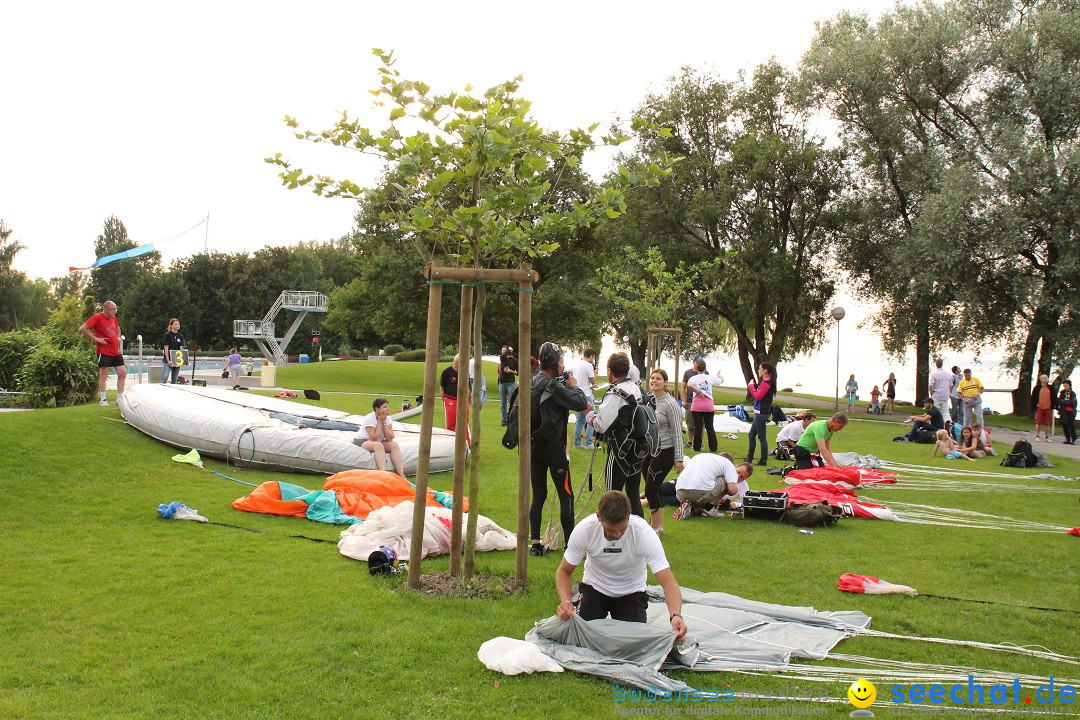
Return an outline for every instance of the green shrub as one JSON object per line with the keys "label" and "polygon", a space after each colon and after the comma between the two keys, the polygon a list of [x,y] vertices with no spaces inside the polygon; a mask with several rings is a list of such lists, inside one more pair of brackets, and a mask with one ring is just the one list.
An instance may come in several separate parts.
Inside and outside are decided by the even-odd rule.
{"label": "green shrub", "polygon": [[76,405],[88,402],[92,399],[96,390],[98,373],[93,354],[87,352],[85,348],[59,348],[52,344],[42,343],[33,348],[27,356],[17,376],[17,388],[25,394],[26,404],[36,407],[52,407]]}
{"label": "green shrub", "polygon": [[382,350],[383,355],[395,355],[405,350],[404,346],[397,344],[387,344]]}
{"label": "green shrub", "polygon": [[418,349],[416,350],[406,350],[394,354],[395,361],[402,362],[423,362],[426,358],[426,349]]}
{"label": "green shrub", "polygon": [[0,389],[14,391],[18,384],[17,375],[31,350],[42,343],[42,334],[40,330],[19,330],[0,334]]}

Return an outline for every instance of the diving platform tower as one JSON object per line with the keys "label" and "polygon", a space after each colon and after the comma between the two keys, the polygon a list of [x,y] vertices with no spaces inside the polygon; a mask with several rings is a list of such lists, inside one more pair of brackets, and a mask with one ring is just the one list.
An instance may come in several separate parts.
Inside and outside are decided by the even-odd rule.
{"label": "diving platform tower", "polygon": [[[327,313],[328,297],[320,292],[287,290],[282,292],[262,320],[234,320],[234,337],[240,339],[249,339],[254,341],[266,359],[276,366],[284,366],[288,362],[285,350],[300,325],[309,312]],[[283,338],[277,338],[275,330],[275,317],[283,310],[299,313]]]}

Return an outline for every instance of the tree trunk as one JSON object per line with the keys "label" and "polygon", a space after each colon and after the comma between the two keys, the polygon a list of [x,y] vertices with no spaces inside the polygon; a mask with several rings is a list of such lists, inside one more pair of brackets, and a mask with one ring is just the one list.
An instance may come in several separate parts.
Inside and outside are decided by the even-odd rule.
{"label": "tree trunk", "polygon": [[467,451],[467,419],[470,394],[469,389],[469,361],[471,352],[472,309],[473,305],[473,285],[462,284],[461,297],[459,331],[458,399],[456,417],[455,448],[455,458],[453,474],[453,499],[450,556],[450,576],[460,578],[461,572],[462,528],[462,512],[465,495],[464,488],[465,462]]}
{"label": "tree trunk", "polygon": [[929,396],[929,389],[930,341],[929,324],[927,319],[920,317],[916,324],[916,375],[914,404],[916,408],[920,407],[921,401]]}
{"label": "tree trunk", "polygon": [[1012,393],[1013,405],[1013,414],[1019,416],[1027,415],[1030,410],[1030,396],[1032,388],[1032,370],[1040,337],[1040,330],[1033,319],[1024,343],[1024,348],[1020,362],[1017,386]]}
{"label": "tree trunk", "polygon": [[[518,384],[519,420],[517,542],[515,558],[515,586],[520,592],[526,589],[527,580],[529,517],[529,495],[531,487],[531,405],[530,393],[531,372],[523,365]],[[519,329],[518,342],[521,358],[528,358],[528,352],[532,345],[532,323],[531,319],[533,284],[531,280],[519,283],[518,304],[518,323]],[[531,264],[522,264],[519,269],[531,272]]]}
{"label": "tree trunk", "polygon": [[482,359],[482,326],[486,303],[486,286],[480,285],[477,289],[477,296],[473,322],[473,373],[475,389],[471,403],[471,451],[469,457],[469,507],[463,571],[463,579],[469,579],[474,575],[476,533],[478,514],[479,477],[481,438],[481,421],[480,423],[482,376],[483,372]]}
{"label": "tree trunk", "polygon": [[640,341],[630,341],[630,352],[632,364],[642,372],[643,379],[650,369],[646,367],[647,355],[647,340]]}
{"label": "tree trunk", "polygon": [[[434,422],[436,378],[438,358],[442,300],[442,283],[432,283],[429,287],[429,297],[426,340],[426,353],[424,379],[424,389],[421,425],[411,534],[409,571],[407,584],[410,589],[419,590],[420,576],[424,529],[426,514],[426,496],[428,484],[432,430]],[[442,261],[432,261],[431,266],[442,266]]]}

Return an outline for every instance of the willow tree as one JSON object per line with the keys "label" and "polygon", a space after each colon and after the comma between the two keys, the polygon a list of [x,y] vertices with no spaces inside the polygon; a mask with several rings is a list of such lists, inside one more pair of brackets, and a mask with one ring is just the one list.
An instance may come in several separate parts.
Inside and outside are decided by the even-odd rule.
{"label": "willow tree", "polygon": [[[309,174],[277,154],[266,161],[279,167],[282,184],[289,189],[308,187],[318,196],[374,201],[384,208],[382,218],[396,227],[425,262],[440,260],[453,267],[502,268],[554,253],[565,233],[592,225],[601,215],[616,217],[625,210],[624,190],[630,186],[656,184],[665,173],[663,160],[621,174],[621,183],[599,187],[586,200],[563,204],[556,190],[564,170],[578,167],[583,155],[598,144],[616,145],[629,138],[616,132],[595,139],[596,125],[563,133],[543,129],[530,115],[531,103],[518,94],[521,76],[496,85],[477,95],[469,85],[462,92],[434,93],[428,84],[403,78],[391,53],[376,49],[372,52],[380,61],[378,86],[371,91],[377,107],[388,112],[388,125],[376,132],[343,114],[331,128],[321,131],[299,130],[299,122],[291,116],[285,119],[300,140],[332,145],[377,157],[385,162],[387,176],[396,180],[363,188],[348,179]],[[475,528],[481,447],[479,393],[472,394],[469,528]],[[483,324],[484,297],[482,284],[474,318],[462,320],[459,343],[462,360],[470,358],[472,329]],[[471,531],[465,542],[465,576],[472,573],[475,536]],[[473,287],[462,285],[462,313],[472,305]],[[460,506],[462,469],[455,466],[455,505]],[[417,477],[417,504],[422,507],[426,478]],[[422,530],[423,515],[414,515],[413,540]],[[451,573],[457,570],[459,547],[451,546]],[[477,376],[483,371],[477,351],[472,373]],[[453,538],[460,538],[460,515],[456,512]],[[410,569],[410,585],[415,587],[420,577]],[[643,124],[635,122],[634,131],[647,132]]]}

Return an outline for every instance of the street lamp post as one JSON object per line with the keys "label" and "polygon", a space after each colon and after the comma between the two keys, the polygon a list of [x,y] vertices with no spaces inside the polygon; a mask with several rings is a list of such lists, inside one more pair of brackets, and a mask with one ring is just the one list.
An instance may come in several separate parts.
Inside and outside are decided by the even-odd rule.
{"label": "street lamp post", "polygon": [[840,350],[840,322],[845,316],[845,310],[841,307],[837,306],[832,309],[831,314],[837,323],[837,343],[836,378],[835,405],[834,412],[839,412],[839,372]]}

